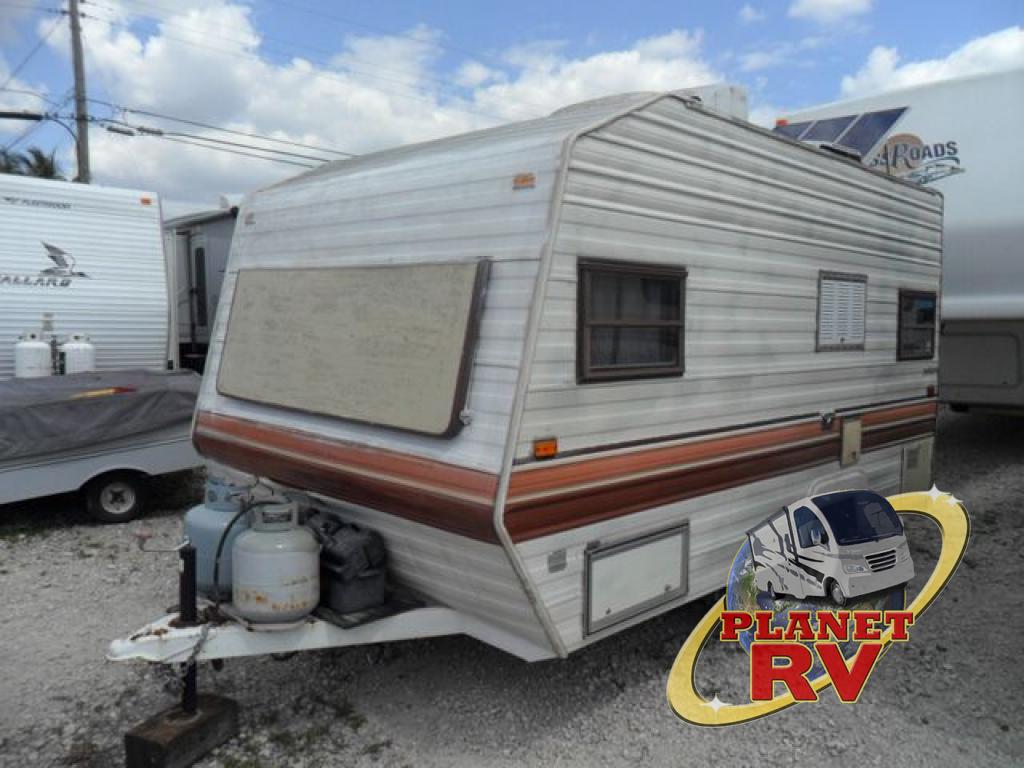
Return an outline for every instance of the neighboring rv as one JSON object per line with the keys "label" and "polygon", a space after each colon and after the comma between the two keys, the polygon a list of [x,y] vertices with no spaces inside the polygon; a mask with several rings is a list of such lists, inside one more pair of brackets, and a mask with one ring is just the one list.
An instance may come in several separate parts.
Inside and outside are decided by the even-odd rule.
{"label": "neighboring rv", "polygon": [[197,411],[194,438],[200,452],[334,517],[383,534],[393,586],[416,599],[399,614],[342,630],[319,616],[273,632],[233,624],[182,628],[168,618],[111,646],[110,658],[203,659],[464,632],[529,660],[559,657],[724,586],[738,544],[752,525],[792,499],[853,486],[888,494],[930,487],[937,361],[934,343],[908,354],[901,338],[923,343],[924,325],[911,327],[898,301],[908,291],[937,302],[941,268],[942,195],[713,111],[683,94],[633,94],[572,107],[544,118],[333,163],[250,195],[240,211]]}
{"label": "neighboring rv", "polygon": [[[939,82],[796,112],[785,117],[775,129],[787,136],[816,144],[827,143],[860,154],[867,166],[941,190],[945,198],[945,223],[940,382],[939,397],[959,409],[970,405],[1024,408],[1024,261],[1021,244],[1024,240],[1024,208],[1017,188],[1024,175],[1024,156],[1016,150],[1024,124],[1024,68],[1010,71]],[[933,309],[908,295],[900,312],[929,321]]]}
{"label": "neighboring rv", "polygon": [[177,331],[181,364],[202,373],[204,367],[221,288],[225,273],[238,209],[228,198],[222,198],[222,207],[164,221],[165,248],[171,260],[175,276],[176,312],[178,323]]}
{"label": "neighboring rv", "polygon": [[177,346],[169,293],[171,282],[162,244],[159,200],[152,193],[2,174],[0,182],[0,380],[15,375],[15,346],[25,333],[68,339],[74,334],[85,334],[95,348],[95,369],[163,369],[176,366]]}
{"label": "neighboring rv", "polygon": [[828,596],[838,605],[843,605],[848,600],[906,584],[914,575],[913,564],[902,524],[892,506],[884,497],[869,491],[843,491],[805,498],[787,506],[747,534],[753,560],[756,587],[773,598],[785,594],[795,597]]}

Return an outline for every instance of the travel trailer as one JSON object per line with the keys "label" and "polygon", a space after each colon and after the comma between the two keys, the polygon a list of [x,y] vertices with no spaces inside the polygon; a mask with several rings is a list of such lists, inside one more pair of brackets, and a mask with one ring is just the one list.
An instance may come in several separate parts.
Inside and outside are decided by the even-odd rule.
{"label": "travel trailer", "polygon": [[[571,107],[540,119],[335,162],[248,196],[239,215],[193,431],[200,452],[316,512],[382,536],[392,588],[409,599],[385,617],[340,623],[322,613],[264,632],[258,622],[214,620],[201,627],[183,626],[170,615],[111,645],[108,658],[176,662],[465,633],[531,661],[561,656],[723,587],[744,532],[791,499],[849,487],[886,494],[929,487],[936,408],[936,321],[941,268],[942,197],[938,193],[724,115],[681,93],[623,95]],[[901,298],[912,295],[932,312],[902,313]]]}
{"label": "travel trailer", "polygon": [[176,331],[168,289],[172,282],[162,244],[159,200],[152,193],[2,174],[0,178],[0,328],[0,380],[15,376],[16,345],[21,341],[63,342],[76,333],[86,337],[95,349],[95,370],[175,368],[177,359]]}
{"label": "travel trailer", "polygon": [[127,522],[146,510],[150,477],[199,467],[202,461],[191,442],[190,428],[201,377],[190,371],[151,371],[135,369],[104,372],[83,372],[66,375],[0,380],[0,505],[62,493],[79,492],[91,516],[104,523]]}
{"label": "travel trailer", "polygon": [[914,575],[913,564],[902,524],[891,504],[884,497],[868,491],[840,491],[802,499],[785,507],[747,534],[754,566],[755,583],[759,591],[767,593],[772,599],[784,594],[800,598],[812,596],[829,597],[840,607],[848,600],[906,584]]}
{"label": "travel trailer", "polygon": [[202,373],[204,367],[221,287],[226,269],[238,208],[229,198],[222,197],[222,207],[167,220],[163,224],[165,247],[173,266],[175,278],[176,312],[178,321],[179,357],[182,365]]}
{"label": "travel trailer", "polygon": [[[1015,149],[1024,123],[1024,68],[1010,71],[949,80],[799,111],[786,116],[775,129],[790,137],[818,144],[827,143],[858,154],[869,167],[939,189],[945,197],[945,220],[940,379],[939,398],[958,409],[974,406],[1024,409],[1024,265],[1020,245],[1024,238],[1024,209],[1015,186],[1024,174],[1024,159]],[[907,312],[920,312],[908,299]]]}

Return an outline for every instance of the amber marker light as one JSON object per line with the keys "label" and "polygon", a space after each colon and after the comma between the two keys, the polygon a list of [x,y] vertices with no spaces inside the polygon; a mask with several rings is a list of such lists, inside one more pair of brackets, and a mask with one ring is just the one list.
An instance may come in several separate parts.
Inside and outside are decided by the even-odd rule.
{"label": "amber marker light", "polygon": [[533,446],[533,452],[534,458],[540,460],[554,458],[558,452],[558,443],[557,438],[547,438],[535,440]]}

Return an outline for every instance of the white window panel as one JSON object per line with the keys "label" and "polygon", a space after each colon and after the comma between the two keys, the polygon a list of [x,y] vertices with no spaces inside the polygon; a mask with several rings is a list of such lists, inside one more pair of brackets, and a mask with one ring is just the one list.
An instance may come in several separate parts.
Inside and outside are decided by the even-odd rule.
{"label": "white window panel", "polygon": [[866,299],[867,277],[862,275],[822,272],[819,278],[817,351],[864,349],[866,328]]}

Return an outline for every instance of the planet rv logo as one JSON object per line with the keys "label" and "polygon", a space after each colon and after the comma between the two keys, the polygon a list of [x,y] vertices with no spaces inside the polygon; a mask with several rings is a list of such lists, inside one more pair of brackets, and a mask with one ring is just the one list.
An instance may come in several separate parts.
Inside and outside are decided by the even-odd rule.
{"label": "planet rv logo", "polygon": [[72,255],[57,246],[42,242],[46,255],[54,265],[42,269],[36,274],[22,274],[0,273],[0,285],[65,288],[70,286],[75,278],[88,278],[89,275],[76,269],[76,261]]}
{"label": "planet rv logo", "polygon": [[869,164],[872,168],[922,184],[928,184],[943,178],[964,172],[959,155],[958,142],[949,141],[930,144],[923,142],[919,136],[909,133],[900,133],[890,137],[871,160]]}
{"label": "planet rv logo", "polygon": [[[817,701],[823,690],[831,686],[842,703],[856,703],[879,659],[893,643],[910,641],[914,622],[930,606],[953,575],[966,550],[970,527],[966,511],[957,499],[934,488],[930,492],[901,494],[886,499],[868,491],[851,491],[814,496],[789,505],[749,531],[730,572],[726,596],[712,607],[685,641],[673,665],[666,690],[673,711],[687,723],[706,726],[734,725],[769,715],[796,704]],[[746,683],[731,690],[744,692],[709,696],[698,690],[695,671],[701,653],[716,635],[720,642],[739,643],[747,653]],[[920,515],[937,525],[942,541],[938,563],[908,605],[904,583],[914,572],[909,550],[900,554],[906,542],[902,521],[908,515]]]}

